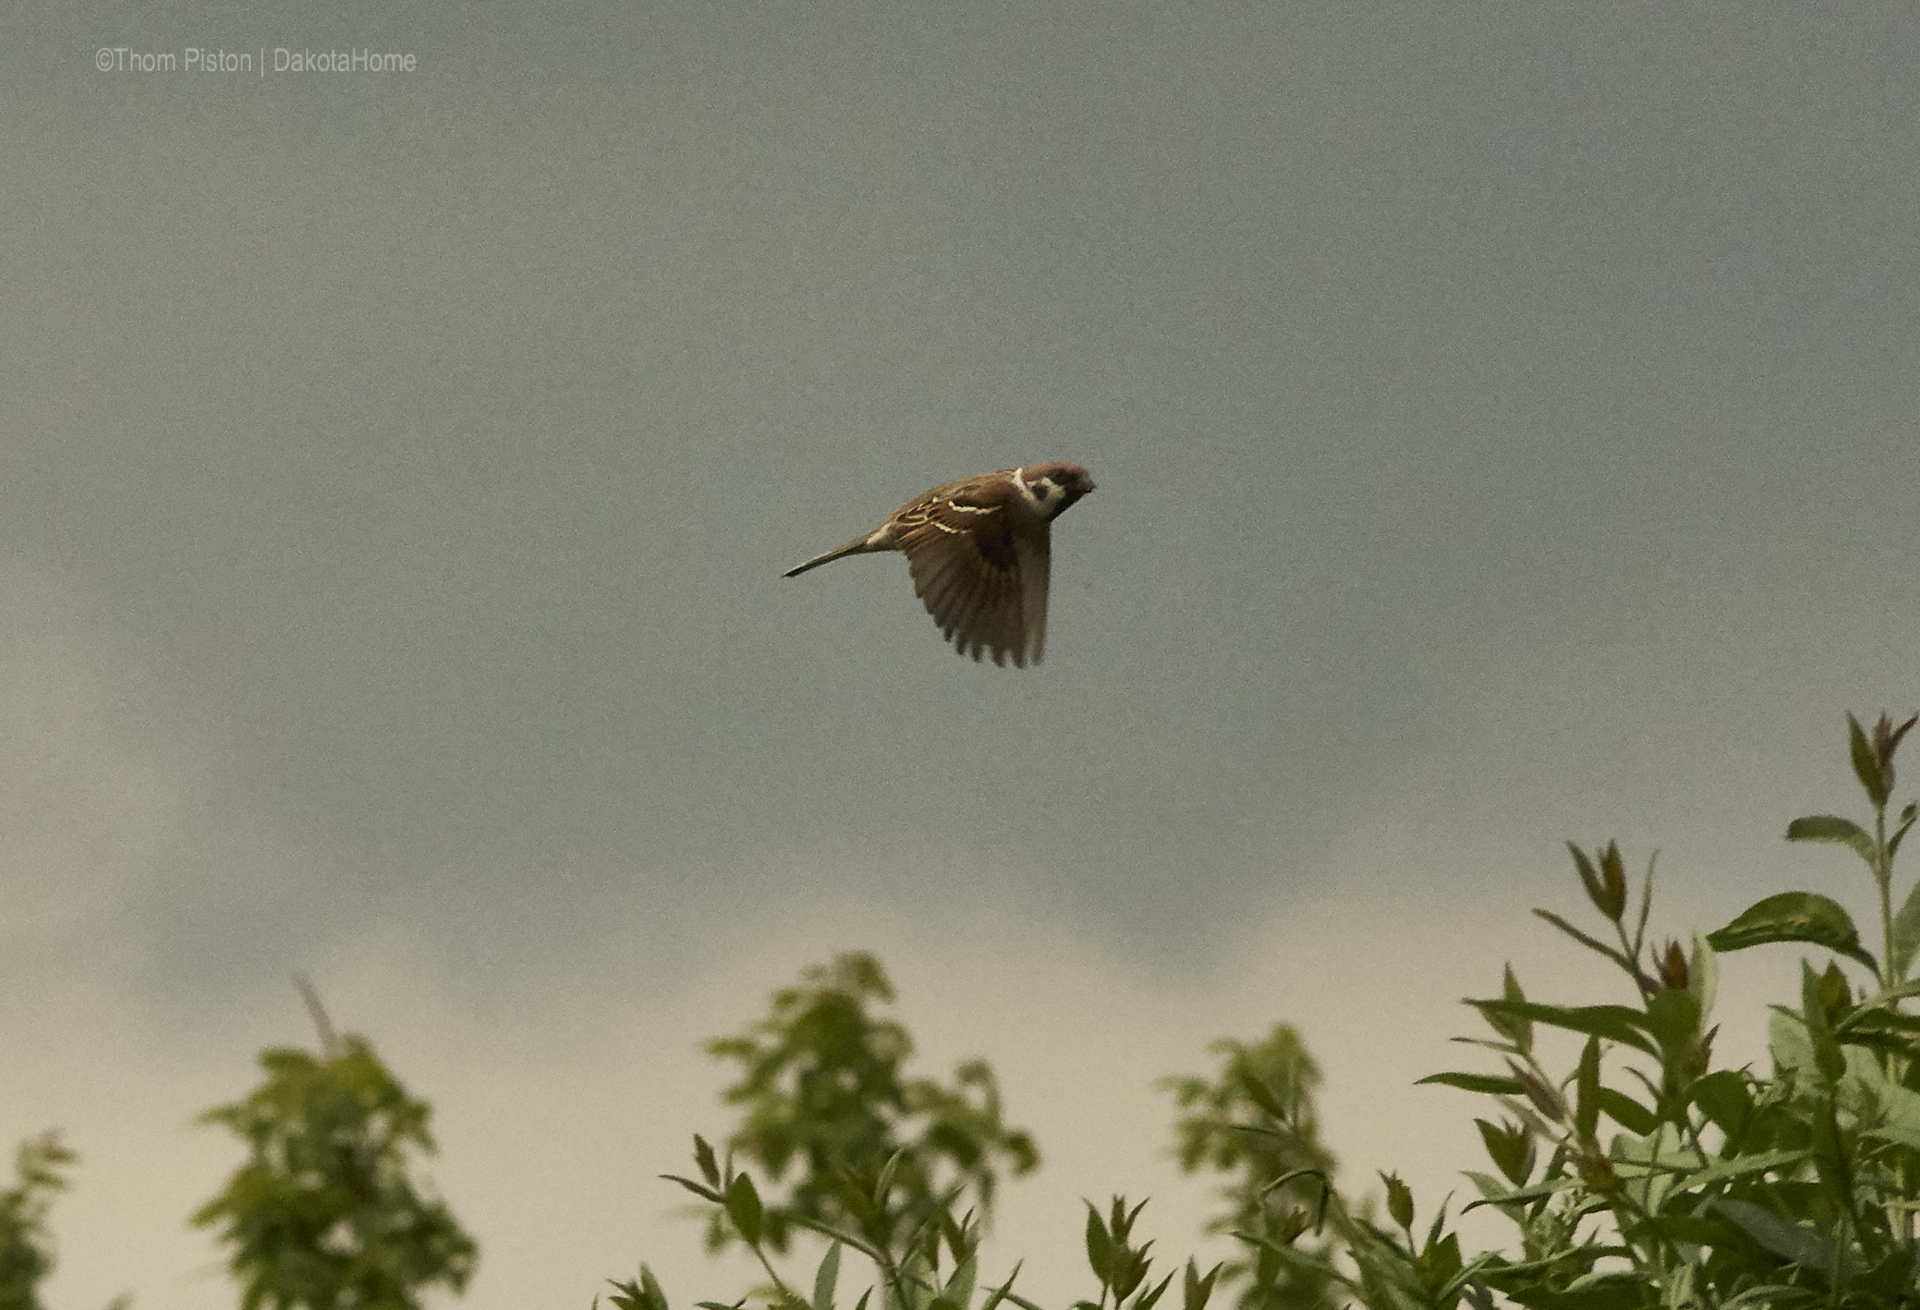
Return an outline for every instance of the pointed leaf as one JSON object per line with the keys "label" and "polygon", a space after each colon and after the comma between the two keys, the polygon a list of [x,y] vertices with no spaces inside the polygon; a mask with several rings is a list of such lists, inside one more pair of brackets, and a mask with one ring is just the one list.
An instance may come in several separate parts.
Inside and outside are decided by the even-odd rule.
{"label": "pointed leaf", "polygon": [[1396,1174],[1380,1173],[1387,1192],[1387,1205],[1389,1214],[1397,1225],[1404,1229],[1410,1229],[1414,1216],[1414,1202],[1409,1188]]}
{"label": "pointed leaf", "polygon": [[1706,937],[1713,949],[1723,953],[1774,942],[1799,941],[1822,946],[1879,970],[1876,960],[1860,945],[1858,934],[1847,912],[1828,896],[1804,892],[1785,892],[1764,899],[1749,907],[1731,923]]}
{"label": "pointed leaf", "polygon": [[1090,1268],[1100,1280],[1103,1286],[1108,1285],[1113,1267],[1113,1243],[1097,1209],[1090,1202],[1086,1202],[1089,1212],[1086,1226],[1085,1243]]}
{"label": "pointed leaf", "polygon": [[641,1267],[641,1277],[642,1289],[651,1310],[669,1310],[667,1299],[650,1267],[643,1263]]}
{"label": "pointed leaf", "polygon": [[1476,1123],[1489,1156],[1507,1179],[1509,1186],[1523,1186],[1531,1172],[1535,1157],[1531,1137],[1524,1129],[1506,1125],[1496,1125],[1484,1119],[1475,1119]]}
{"label": "pointed leaf", "polygon": [[1920,817],[1920,805],[1909,803],[1902,812],[1896,830],[1889,836],[1887,854],[1890,862],[1896,854],[1906,834],[1914,825],[1916,817]]}
{"label": "pointed leaf", "polygon": [[788,1212],[784,1216],[785,1221],[817,1233],[833,1241],[853,1248],[877,1263],[884,1264],[887,1257],[882,1250],[858,1235],[837,1227],[800,1214]]}
{"label": "pointed leaf", "polygon": [[1646,1136],[1651,1134],[1660,1123],[1656,1114],[1615,1089],[1600,1087],[1597,1093],[1597,1104],[1610,1118],[1636,1136]]}
{"label": "pointed leaf", "polygon": [[1647,1009],[1648,1025],[1659,1045],[1664,1059],[1669,1061],[1685,1050],[1698,1029],[1701,1007],[1690,992],[1674,988],[1664,988],[1649,999]]}
{"label": "pointed leaf", "polygon": [[1690,1098],[1708,1119],[1732,1140],[1736,1140],[1744,1131],[1753,1108],[1753,1102],[1744,1077],[1739,1071],[1721,1070],[1707,1075],[1696,1082],[1691,1089]]}
{"label": "pointed leaf", "polygon": [[1592,950],[1612,960],[1624,969],[1632,971],[1632,963],[1626,955],[1577,928],[1560,916],[1549,911],[1537,908],[1532,912]]}
{"label": "pointed leaf", "polygon": [[1460,1072],[1445,1072],[1431,1075],[1418,1080],[1415,1085],[1438,1084],[1478,1093],[1498,1095],[1522,1095],[1525,1087],[1516,1079],[1511,1077]]}
{"label": "pointed leaf", "polygon": [[749,1246],[757,1246],[761,1240],[763,1212],[762,1204],[749,1175],[743,1173],[736,1176],[727,1196],[726,1205],[728,1216]]}
{"label": "pointed leaf", "polygon": [[1631,1046],[1650,1055],[1658,1055],[1658,1048],[1645,1031],[1646,1019],[1643,1013],[1628,1007],[1607,1005],[1578,1007],[1567,1007],[1501,1000],[1468,1000],[1464,1002],[1488,1014],[1510,1015]]}
{"label": "pointed leaf", "polygon": [[1280,1105],[1278,1099],[1267,1085],[1250,1072],[1242,1070],[1239,1076],[1241,1087],[1252,1101],[1276,1120],[1283,1122],[1287,1121],[1287,1115]]}
{"label": "pointed leaf", "polygon": [[1871,865],[1875,859],[1872,839],[1855,823],[1842,817],[1827,815],[1800,817],[1790,823],[1786,834],[1789,841],[1822,841],[1846,844]]}
{"label": "pointed leaf", "polygon": [[1569,841],[1567,845],[1576,865],[1576,870],[1593,905],[1606,919],[1618,923],[1624,911],[1626,898],[1624,874],[1616,843],[1612,843],[1602,852],[1598,869],[1578,846]]}
{"label": "pointed leaf", "polygon": [[1698,1022],[1704,1023],[1711,1014],[1717,997],[1718,966],[1716,953],[1698,931],[1692,933],[1692,949],[1689,960],[1688,975],[1688,989],[1697,1004]]}
{"label": "pointed leaf", "polygon": [[1176,1275],[1170,1272],[1159,1284],[1141,1295],[1133,1304],[1132,1310],[1152,1310],[1153,1306],[1159,1301]]}
{"label": "pointed leaf", "polygon": [[1678,1180],[1677,1186],[1687,1189],[1715,1185],[1726,1180],[1758,1172],[1773,1171],[1790,1171],[1808,1159],[1812,1153],[1808,1148],[1779,1150],[1727,1158],[1709,1165],[1703,1169],[1688,1173]]}
{"label": "pointed leaf", "polygon": [[996,1310],[1002,1301],[1012,1298],[1011,1287],[1021,1268],[1023,1261],[1017,1261],[1005,1282],[990,1293],[980,1310]]}
{"label": "pointed leaf", "polygon": [[696,1164],[709,1187],[717,1189],[721,1186],[721,1176],[712,1147],[701,1135],[694,1134]]}
{"label": "pointed leaf", "polygon": [[[1892,958],[1890,965],[1894,979],[1904,980],[1920,947],[1920,880],[1916,882],[1894,919],[1892,926]],[[1903,823],[1900,829],[1889,842],[1890,853],[1898,839],[1905,834],[1908,823]]]}
{"label": "pointed leaf", "polygon": [[811,1310],[833,1310],[835,1290],[839,1269],[842,1244],[834,1241],[820,1263],[815,1277]]}
{"label": "pointed leaf", "polygon": [[1877,808],[1884,805],[1890,790],[1889,782],[1878,755],[1854,716],[1849,712],[1848,717],[1850,754],[1855,773]]}
{"label": "pointed leaf", "polygon": [[1575,1124],[1581,1140],[1586,1143],[1594,1143],[1600,1109],[1599,1098],[1599,1078],[1600,1062],[1599,1041],[1598,1037],[1590,1037],[1583,1049],[1578,1068],[1576,1084]]}
{"label": "pointed leaf", "polygon": [[1794,1263],[1810,1269],[1824,1271],[1831,1268],[1834,1251],[1831,1240],[1815,1230],[1803,1227],[1748,1201],[1720,1198],[1708,1203],[1710,1207],[1727,1217],[1767,1249]]}
{"label": "pointed leaf", "polygon": [[1211,1296],[1217,1278],[1224,1266],[1224,1262],[1218,1263],[1204,1276],[1199,1275],[1196,1264],[1190,1256],[1185,1271],[1182,1310],[1203,1310]]}
{"label": "pointed leaf", "polygon": [[977,1276],[977,1257],[970,1254],[957,1267],[943,1290],[943,1296],[961,1310],[965,1310],[972,1297]]}
{"label": "pointed leaf", "polygon": [[1831,1028],[1821,994],[1820,978],[1804,960],[1802,966],[1802,984],[1803,1006],[1800,1016],[1811,1044],[1816,1068],[1822,1079],[1830,1085],[1837,1082],[1845,1071],[1845,1059]]}
{"label": "pointed leaf", "polygon": [[903,1148],[893,1153],[882,1168],[875,1185],[872,1198],[877,1207],[884,1209],[886,1198],[901,1165],[905,1152]]}
{"label": "pointed leaf", "polygon": [[1569,1188],[1579,1185],[1579,1179],[1563,1175],[1508,1192],[1498,1197],[1484,1197],[1463,1207],[1462,1213],[1486,1204],[1505,1205],[1528,1202],[1554,1195]]}
{"label": "pointed leaf", "polygon": [[658,1176],[666,1180],[673,1181],[706,1200],[723,1206],[727,1200],[721,1193],[680,1176],[667,1174]]}

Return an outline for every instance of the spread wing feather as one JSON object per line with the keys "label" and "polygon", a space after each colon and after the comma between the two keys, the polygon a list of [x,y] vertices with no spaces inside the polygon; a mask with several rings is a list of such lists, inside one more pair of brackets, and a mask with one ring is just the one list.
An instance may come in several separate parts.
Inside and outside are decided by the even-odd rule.
{"label": "spread wing feather", "polygon": [[916,592],[932,617],[959,652],[977,660],[990,653],[996,664],[1004,664],[1009,656],[1018,667],[1043,655],[1049,555],[1044,535],[1033,539],[1016,532],[1004,509],[956,509],[951,501],[935,501],[926,507],[924,519],[901,534],[900,547],[907,554]]}

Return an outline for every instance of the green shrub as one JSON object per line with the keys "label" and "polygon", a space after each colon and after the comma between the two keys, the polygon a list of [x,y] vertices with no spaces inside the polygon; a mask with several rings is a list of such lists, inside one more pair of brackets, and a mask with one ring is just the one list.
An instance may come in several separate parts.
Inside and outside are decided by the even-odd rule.
{"label": "green shrub", "polygon": [[[1626,997],[1591,1005],[1534,1002],[1509,967],[1499,996],[1470,1002],[1492,1035],[1468,1040],[1499,1057],[1493,1072],[1445,1071],[1425,1079],[1487,1097],[1494,1109],[1476,1122],[1494,1172],[1468,1171],[1480,1199],[1515,1226],[1511,1247],[1466,1258],[1444,1208],[1418,1231],[1413,1196],[1396,1177],[1385,1175],[1387,1226],[1338,1194],[1301,1110],[1312,1081],[1306,1059],[1262,1068],[1251,1047],[1217,1084],[1180,1080],[1183,1152],[1198,1161],[1214,1150],[1230,1172],[1259,1155],[1222,1148],[1234,1133],[1295,1151],[1267,1158],[1271,1179],[1245,1179],[1228,1193],[1249,1261],[1234,1268],[1251,1293],[1288,1287],[1374,1310],[1489,1310],[1502,1300],[1541,1310],[1920,1306],[1914,1216],[1920,1202],[1920,1022],[1902,1008],[1920,989],[1908,976],[1920,946],[1920,887],[1894,908],[1894,859],[1917,814],[1910,803],[1889,829],[1895,753],[1909,728],[1883,715],[1870,731],[1848,716],[1850,761],[1872,809],[1871,826],[1824,814],[1789,824],[1789,840],[1841,843],[1866,863],[1879,898],[1879,954],[1866,949],[1849,913],[1831,897],[1805,891],[1770,895],[1709,936],[1650,943],[1653,862],[1649,860],[1635,907],[1618,847],[1572,852],[1576,875],[1601,925],[1591,933],[1548,910],[1535,913],[1625,975]],[[881,1303],[902,1310],[970,1310],[979,1287],[976,1227],[940,1206],[895,1210],[892,1189],[921,1164],[905,1145],[876,1174],[845,1177],[847,1213],[898,1213],[901,1223],[876,1232],[765,1206],[752,1179],[696,1141],[701,1180],[677,1179],[708,1201],[760,1258],[772,1281],[761,1299],[796,1310],[833,1310],[843,1247],[865,1254],[876,1266]],[[1811,945],[1831,953],[1823,968],[1803,963],[1799,997],[1773,1009],[1769,1072],[1713,1067],[1716,954],[1776,943]],[[1086,1255],[1098,1293],[1074,1310],[1152,1310],[1180,1276],[1183,1310],[1203,1310],[1225,1267],[1152,1277],[1153,1261],[1131,1233],[1141,1208],[1116,1197],[1107,1213],[1088,1205]],[[833,1238],[806,1297],[782,1279],[767,1256],[768,1235],[784,1220]],[[620,1310],[669,1310],[666,1296],[644,1265],[639,1279],[614,1285]],[[1585,1039],[1572,1069],[1548,1069],[1534,1038],[1545,1027]],[[979,1310],[1040,1310],[1011,1289],[1019,1267],[984,1294]]]}
{"label": "green shrub", "polygon": [[0,1310],[42,1310],[37,1288],[55,1265],[46,1223],[53,1193],[67,1187],[61,1170],[75,1161],[75,1153],[61,1144],[58,1133],[52,1130],[22,1143],[16,1153],[15,1186],[0,1192]]}

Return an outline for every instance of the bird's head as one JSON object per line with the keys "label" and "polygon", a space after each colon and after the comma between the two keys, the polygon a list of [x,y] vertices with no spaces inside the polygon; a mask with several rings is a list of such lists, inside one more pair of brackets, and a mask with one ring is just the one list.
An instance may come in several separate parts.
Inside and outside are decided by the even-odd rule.
{"label": "bird's head", "polygon": [[1056,517],[1096,488],[1086,468],[1070,462],[1057,461],[1020,467],[1016,472],[1017,480],[1027,495],[1048,519]]}

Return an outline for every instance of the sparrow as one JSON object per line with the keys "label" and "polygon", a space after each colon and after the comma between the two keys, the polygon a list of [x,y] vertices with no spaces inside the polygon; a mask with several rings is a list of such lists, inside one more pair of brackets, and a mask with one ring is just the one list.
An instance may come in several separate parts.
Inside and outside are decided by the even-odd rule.
{"label": "sparrow", "polygon": [[986,652],[1002,667],[1010,656],[1016,668],[1043,660],[1050,567],[1050,523],[1096,487],[1085,468],[1069,462],[1050,462],[1007,469],[946,483],[925,492],[887,517],[876,529],[787,571],[788,578],[852,554],[898,551],[906,554],[916,594],[957,652],[979,661]]}

